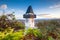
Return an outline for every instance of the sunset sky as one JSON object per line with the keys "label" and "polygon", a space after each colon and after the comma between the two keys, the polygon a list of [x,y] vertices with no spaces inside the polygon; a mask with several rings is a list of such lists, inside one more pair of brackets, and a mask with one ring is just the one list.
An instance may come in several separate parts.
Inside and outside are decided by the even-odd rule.
{"label": "sunset sky", "polygon": [[37,18],[60,18],[60,0],[0,0],[0,16],[2,14],[3,6],[5,6],[5,10],[4,8],[5,12],[5,14],[9,14],[10,13],[15,12],[14,15],[15,15],[17,19],[19,19],[23,18],[23,13],[24,15],[29,5],[31,5],[35,14],[37,15]]}

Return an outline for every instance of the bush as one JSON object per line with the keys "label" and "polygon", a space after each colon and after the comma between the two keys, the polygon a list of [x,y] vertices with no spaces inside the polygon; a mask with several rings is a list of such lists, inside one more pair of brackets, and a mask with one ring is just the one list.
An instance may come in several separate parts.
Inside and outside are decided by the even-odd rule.
{"label": "bush", "polygon": [[[21,37],[22,39],[24,32],[23,34],[23,30],[20,30],[16,32],[13,32],[13,29],[9,29],[7,30],[3,31],[5,32],[0,32],[0,40],[21,40]],[[8,30],[9,30],[9,31],[8,32]]]}
{"label": "bush", "polygon": [[26,39],[30,40],[28,39],[33,40],[38,40],[42,39],[43,35],[42,37],[42,34],[39,29],[33,29],[29,28],[29,29],[25,31],[25,36],[24,40],[28,40]]}

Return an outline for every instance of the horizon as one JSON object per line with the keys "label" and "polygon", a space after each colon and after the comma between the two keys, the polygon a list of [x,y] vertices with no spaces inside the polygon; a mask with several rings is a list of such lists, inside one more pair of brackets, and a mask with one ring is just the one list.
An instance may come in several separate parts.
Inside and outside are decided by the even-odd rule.
{"label": "horizon", "polygon": [[[4,12],[2,10],[4,9],[5,10],[5,14],[10,14],[8,13],[16,12],[14,14],[17,19],[23,19],[23,14],[25,14],[29,5],[31,5],[35,14],[37,15],[37,19],[39,19],[44,18],[42,19],[49,18],[60,18],[60,0],[0,0],[0,15]],[[2,7],[5,6],[5,8]]]}

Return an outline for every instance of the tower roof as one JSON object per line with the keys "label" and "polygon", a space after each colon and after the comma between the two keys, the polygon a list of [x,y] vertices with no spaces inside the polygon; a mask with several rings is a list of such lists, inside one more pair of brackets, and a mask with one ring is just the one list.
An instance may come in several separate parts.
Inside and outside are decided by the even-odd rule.
{"label": "tower roof", "polygon": [[36,18],[36,15],[35,15],[31,6],[29,6],[26,12],[23,16],[23,18]]}
{"label": "tower roof", "polygon": [[32,9],[31,5],[30,5],[27,10],[26,13],[33,13],[33,9]]}

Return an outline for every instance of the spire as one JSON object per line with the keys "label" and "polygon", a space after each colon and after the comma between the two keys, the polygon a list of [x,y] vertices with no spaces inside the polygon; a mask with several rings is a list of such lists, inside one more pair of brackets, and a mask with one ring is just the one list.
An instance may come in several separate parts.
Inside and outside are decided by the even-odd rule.
{"label": "spire", "polygon": [[27,10],[26,13],[33,13],[33,9],[32,9],[31,5],[30,5]]}

